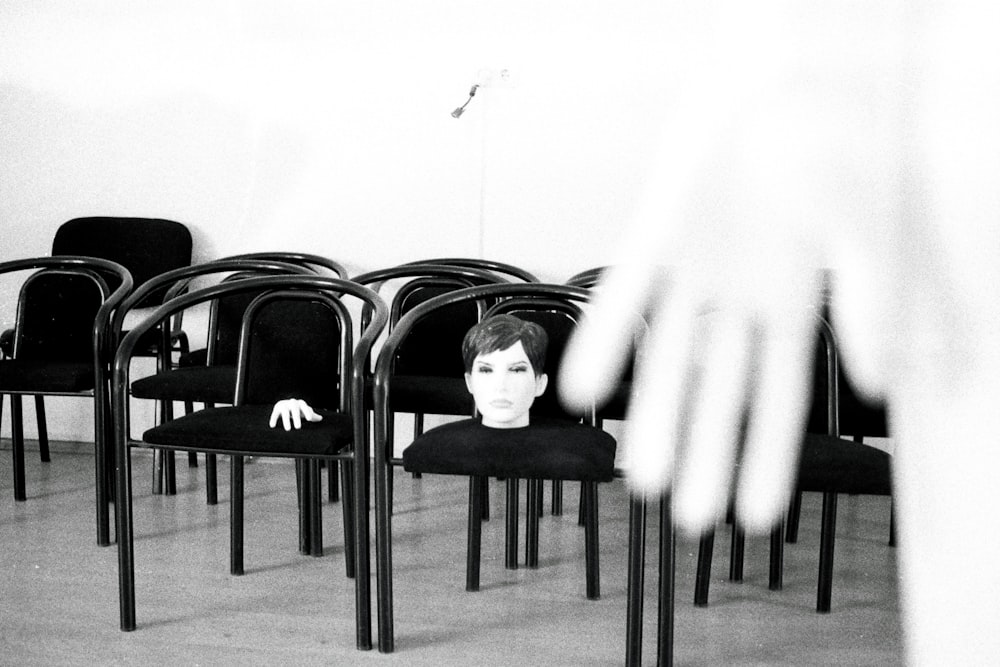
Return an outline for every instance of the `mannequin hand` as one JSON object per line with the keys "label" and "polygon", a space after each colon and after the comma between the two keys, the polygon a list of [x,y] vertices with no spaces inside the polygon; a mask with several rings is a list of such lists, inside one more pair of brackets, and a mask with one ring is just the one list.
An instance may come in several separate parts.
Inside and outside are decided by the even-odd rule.
{"label": "mannequin hand", "polygon": [[276,402],[269,420],[269,426],[274,429],[280,417],[284,430],[301,429],[303,417],[307,422],[318,422],[322,420],[322,416],[314,412],[312,408],[304,401],[300,399],[287,399]]}

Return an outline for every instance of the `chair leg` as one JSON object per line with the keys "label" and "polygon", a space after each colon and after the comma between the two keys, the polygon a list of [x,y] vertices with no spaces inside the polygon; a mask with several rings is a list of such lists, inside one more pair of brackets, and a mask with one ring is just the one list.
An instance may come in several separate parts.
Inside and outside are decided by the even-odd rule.
{"label": "chair leg", "polygon": [[563,480],[552,480],[551,485],[551,516],[561,516],[563,513]]}
{"label": "chair leg", "polygon": [[526,567],[533,569],[538,569],[539,537],[539,517],[538,506],[542,505],[540,496],[543,480],[530,479],[526,481],[527,496],[526,501],[526,528],[525,561]]}
{"label": "chair leg", "polygon": [[587,495],[584,488],[584,483],[581,483],[580,492],[580,497],[578,507],[578,525],[582,527],[585,526],[585,522]]}
{"label": "chair leg", "polygon": [[783,586],[783,558],[784,536],[784,527],[783,522],[779,522],[771,531],[770,539],[769,590],[776,591],[782,590]]}
{"label": "chair leg", "polygon": [[23,418],[21,395],[11,394],[12,443],[14,496],[15,501],[26,501],[26,485],[24,451]]}
{"label": "chair leg", "polygon": [[890,499],[890,533],[889,537],[888,546],[892,547],[896,547],[896,527],[894,507],[894,502]]}
{"label": "chair leg", "polygon": [[232,575],[244,575],[244,487],[244,457],[233,455],[231,459],[231,480],[230,484],[231,494],[230,526],[231,530],[230,571]]}
{"label": "chair leg", "polygon": [[332,459],[328,464],[331,470],[339,469],[341,478],[341,485],[343,489],[343,496],[342,509],[344,532],[344,545],[346,576],[353,579],[356,575],[355,546],[355,532],[353,463],[346,461],[339,465]]}
{"label": "chair leg", "polygon": [[743,581],[744,567],[745,539],[745,531],[737,520],[732,526],[730,560],[729,581],[740,583]]}
{"label": "chair leg", "polygon": [[50,458],[49,443],[47,429],[47,422],[44,401],[44,396],[35,394],[34,399],[38,437],[40,458],[42,462],[51,462]]}
{"label": "chair leg", "polygon": [[296,486],[298,514],[299,554],[304,555],[309,555],[312,549],[310,513],[311,515],[311,504],[309,498],[309,481],[306,469],[306,462],[302,459],[295,459]]}
{"label": "chair leg", "polygon": [[328,502],[335,503],[340,501],[340,488],[338,472],[341,466],[336,460],[329,460],[326,462],[328,477]]}
{"label": "chair leg", "polygon": [[217,454],[205,454],[206,499],[207,505],[217,505],[218,501],[217,478]]}
{"label": "chair leg", "polygon": [[490,481],[488,477],[482,477],[481,481],[483,497],[482,504],[481,521],[490,521],[490,487],[489,483]]}
{"label": "chair leg", "polygon": [[[415,439],[424,433],[424,413],[415,413],[413,416],[413,438]],[[410,476],[414,479],[418,479],[422,478],[422,474],[419,472],[413,472]]]}
{"label": "chair leg", "polygon": [[800,514],[801,514],[802,492],[797,490],[792,495],[788,512],[785,537],[786,543],[792,544],[797,542]]}
{"label": "chair leg", "polygon": [[123,441],[123,447],[116,446],[116,455],[120,464],[117,469],[117,478],[115,486],[116,525],[119,568],[120,627],[122,631],[132,631],[136,629],[133,525],[132,498],[131,459],[127,443]]}
{"label": "chair leg", "polygon": [[706,607],[708,602],[714,546],[715,532],[714,528],[704,532],[700,538],[696,570],[696,577],[694,595],[694,606],[699,607]]}
{"label": "chair leg", "polygon": [[629,521],[626,620],[626,666],[637,667],[641,665],[645,548],[646,518],[646,505],[644,497],[629,493]]}
{"label": "chair leg", "polygon": [[519,480],[515,478],[508,478],[506,482],[507,488],[506,535],[505,569],[514,570],[518,569],[518,556],[517,552],[519,523]]}
{"label": "chair leg", "polygon": [[482,529],[483,477],[474,476],[469,478],[469,504],[467,546],[466,591],[473,592],[480,590],[481,540]]}
{"label": "chair leg", "polygon": [[199,467],[197,456],[197,452],[188,452],[188,464],[190,468],[195,468]]}
{"label": "chair leg", "polygon": [[585,494],[587,507],[585,521],[585,559],[586,581],[586,598],[593,600],[600,599],[599,529],[598,512],[598,495],[596,482],[583,482],[582,486]]}
{"label": "chair leg", "polygon": [[658,615],[657,665],[673,665],[674,621],[676,554],[676,541],[672,521],[671,495],[664,493],[660,500],[660,541]]}
{"label": "chair leg", "polygon": [[821,533],[820,538],[820,556],[819,573],[817,589],[817,613],[828,613],[831,608],[833,569],[837,503],[837,494],[830,492],[823,492]]}
{"label": "chair leg", "polygon": [[322,505],[321,498],[322,494],[321,473],[318,459],[310,459],[305,461],[306,468],[309,480],[308,489],[308,497],[310,505],[310,554],[314,557],[320,557],[324,555],[322,523]]}

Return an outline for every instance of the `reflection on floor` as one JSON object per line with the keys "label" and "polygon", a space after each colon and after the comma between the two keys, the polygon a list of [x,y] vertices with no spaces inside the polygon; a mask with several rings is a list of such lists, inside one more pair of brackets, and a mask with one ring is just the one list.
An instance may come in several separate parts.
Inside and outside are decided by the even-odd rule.
{"label": "reflection on floor", "polygon": [[[461,478],[396,475],[394,533],[396,653],[389,655],[354,650],[353,583],[344,576],[339,506],[325,505],[324,527],[327,550],[324,558],[301,557],[297,550],[295,478],[289,462],[261,460],[247,468],[246,576],[228,575],[228,466],[220,462],[220,505],[209,508],[204,501],[204,469],[179,465],[179,494],[170,497],[150,494],[151,459],[144,451],[134,454],[138,630],[125,634],[118,629],[117,549],[95,546],[92,456],[83,445],[54,446],[52,463],[40,464],[34,450],[27,453],[28,502],[13,502],[9,451],[0,453],[0,568],[0,650],[4,663],[21,665],[194,664],[616,665],[624,662],[627,505],[622,481],[600,487],[602,599],[588,602],[584,596],[583,533],[576,523],[578,487],[567,484],[565,515],[541,519],[540,569],[503,569],[503,484],[492,483],[492,518],[483,532],[482,592],[464,592],[467,483]],[[691,605],[697,540],[679,537],[675,661],[685,665],[757,664],[761,665],[902,664],[895,554],[888,545],[889,499],[842,496],[839,513],[833,612],[817,616],[814,609],[818,544],[819,497],[806,496],[799,542],[786,548],[783,592],[767,590],[767,537],[749,538],[744,583],[728,582],[728,526],[719,525],[709,607],[700,609]],[[648,564],[644,658],[647,665],[655,662],[655,570]],[[647,543],[652,559],[656,520],[652,512]]]}

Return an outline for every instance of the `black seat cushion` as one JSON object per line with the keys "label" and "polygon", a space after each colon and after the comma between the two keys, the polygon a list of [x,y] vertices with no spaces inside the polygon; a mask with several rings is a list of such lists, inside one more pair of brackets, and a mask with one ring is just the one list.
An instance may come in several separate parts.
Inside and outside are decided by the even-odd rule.
{"label": "black seat cushion", "polygon": [[258,453],[273,455],[306,456],[327,456],[336,454],[353,442],[353,424],[350,415],[318,409],[324,420],[314,423],[304,422],[301,429],[286,431],[279,425],[269,429],[268,422],[273,406],[269,405],[231,406],[201,410],[150,429],[143,434],[143,441],[159,446],[210,451]]}
{"label": "black seat cushion", "polygon": [[28,391],[37,390],[41,393],[50,392],[82,392],[94,389],[95,376],[93,363],[67,362],[55,362],[24,360],[2,360],[0,364],[0,391]]}
{"label": "black seat cushion", "polygon": [[236,380],[236,366],[198,366],[196,367],[180,368],[139,379],[132,383],[131,390],[133,396],[145,399],[186,401],[227,404],[233,403],[235,394]]}
{"label": "black seat cushion", "polygon": [[446,474],[534,479],[555,479],[606,482],[613,478],[616,442],[611,435],[601,429],[577,423],[551,419],[533,418],[530,426],[511,429],[499,429],[483,426],[478,419],[468,419],[443,425],[430,430],[418,437],[403,451],[403,464],[406,471]]}
{"label": "black seat cushion", "polygon": [[891,456],[883,450],[863,444],[828,435],[806,434],[800,458],[798,488],[804,491],[852,493],[856,494],[891,495]]}

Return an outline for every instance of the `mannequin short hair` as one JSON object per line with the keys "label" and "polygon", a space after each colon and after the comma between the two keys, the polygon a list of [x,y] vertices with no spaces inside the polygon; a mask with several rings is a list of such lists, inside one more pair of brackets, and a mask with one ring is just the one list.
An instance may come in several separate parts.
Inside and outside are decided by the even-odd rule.
{"label": "mannequin short hair", "polygon": [[501,350],[505,350],[517,343],[521,342],[536,377],[543,374],[545,365],[548,336],[543,327],[533,322],[529,322],[508,314],[500,314],[485,319],[473,326],[466,334],[463,340],[462,349],[465,371],[470,374],[475,360],[478,356]]}

